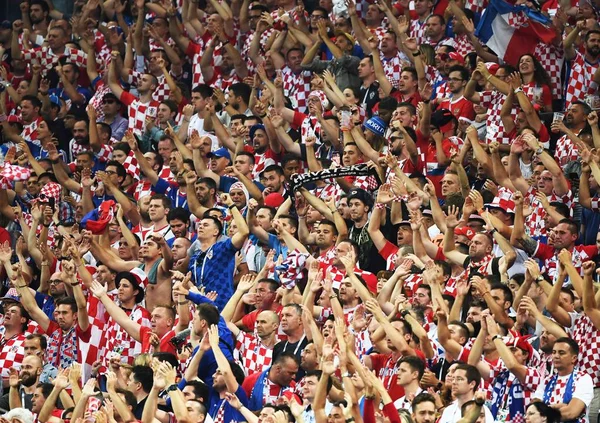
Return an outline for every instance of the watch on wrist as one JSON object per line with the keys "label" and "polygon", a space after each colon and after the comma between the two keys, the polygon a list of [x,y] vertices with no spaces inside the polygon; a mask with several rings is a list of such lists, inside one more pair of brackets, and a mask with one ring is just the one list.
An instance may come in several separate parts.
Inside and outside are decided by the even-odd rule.
{"label": "watch on wrist", "polygon": [[172,392],[178,390],[178,385],[175,383],[173,384],[168,387],[167,387],[166,391],[168,392]]}
{"label": "watch on wrist", "polygon": [[492,341],[494,341],[498,339],[502,339],[502,336],[499,334],[497,334],[492,337]]}
{"label": "watch on wrist", "polygon": [[541,145],[536,149],[535,153],[536,155],[540,155],[542,154],[544,150],[542,146]]}
{"label": "watch on wrist", "polygon": [[513,94],[516,94],[520,92],[522,93],[523,91],[522,87],[518,86],[520,87],[517,87],[516,90],[515,88],[513,92],[515,93]]}

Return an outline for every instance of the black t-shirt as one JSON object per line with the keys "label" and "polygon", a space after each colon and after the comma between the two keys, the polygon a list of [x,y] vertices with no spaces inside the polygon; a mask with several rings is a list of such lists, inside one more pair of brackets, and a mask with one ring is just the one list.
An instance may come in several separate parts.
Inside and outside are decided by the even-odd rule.
{"label": "black t-shirt", "polygon": [[[300,363],[302,352],[308,343],[308,339],[304,336],[297,342],[293,343],[286,341],[282,341],[277,343],[274,347],[272,356],[274,362],[280,353],[284,352],[293,353],[297,358]],[[305,372],[302,368],[299,368],[295,380],[298,381],[304,376]]]}
{"label": "black t-shirt", "polygon": [[379,83],[376,81],[367,87],[360,86],[360,98],[362,106],[364,107],[367,113],[368,117],[371,117],[373,113],[372,110],[374,107],[380,100],[378,92],[379,87]]}

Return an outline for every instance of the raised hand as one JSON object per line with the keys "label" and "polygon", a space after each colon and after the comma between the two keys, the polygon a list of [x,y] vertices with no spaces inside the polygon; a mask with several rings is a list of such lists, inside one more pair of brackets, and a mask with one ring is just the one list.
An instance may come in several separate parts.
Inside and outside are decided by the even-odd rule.
{"label": "raised hand", "polygon": [[449,229],[453,229],[457,227],[459,222],[459,217],[458,219],[459,211],[458,207],[454,206],[450,206],[448,209],[446,216],[446,224]]}

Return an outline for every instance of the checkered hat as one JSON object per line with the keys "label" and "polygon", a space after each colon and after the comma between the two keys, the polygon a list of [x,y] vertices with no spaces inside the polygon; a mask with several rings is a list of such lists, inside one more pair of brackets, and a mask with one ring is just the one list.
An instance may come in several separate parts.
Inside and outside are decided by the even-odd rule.
{"label": "checkered hat", "polygon": [[321,90],[314,90],[309,93],[308,98],[312,96],[314,96],[318,97],[321,102],[323,109],[327,108],[329,104],[329,102],[325,93]]}
{"label": "checkered hat", "polygon": [[123,163],[123,165],[127,173],[129,173],[135,180],[139,180],[140,178],[140,170],[139,165],[134,153],[131,150]]}
{"label": "checkered hat", "polygon": [[484,204],[486,208],[496,208],[504,210],[506,213],[513,214],[515,213],[515,202],[509,199],[500,197],[495,197],[491,203]]}
{"label": "checkered hat", "polygon": [[60,198],[62,188],[60,184],[53,182],[49,182],[40,190],[39,199],[43,201],[49,198],[54,198],[57,202]]}

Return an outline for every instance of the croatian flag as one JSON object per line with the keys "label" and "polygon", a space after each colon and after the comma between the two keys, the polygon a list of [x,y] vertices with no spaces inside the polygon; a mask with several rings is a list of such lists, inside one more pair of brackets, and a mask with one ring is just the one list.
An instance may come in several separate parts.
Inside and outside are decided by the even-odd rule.
{"label": "croatian flag", "polygon": [[480,40],[496,53],[501,60],[512,65],[517,65],[519,57],[526,53],[533,54],[535,48],[539,41],[546,43],[551,43],[556,35],[554,30],[550,28],[551,20],[542,14],[522,5],[513,5],[503,0],[491,0],[479,23],[476,33]]}

